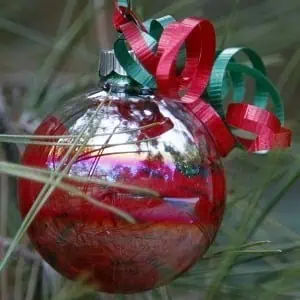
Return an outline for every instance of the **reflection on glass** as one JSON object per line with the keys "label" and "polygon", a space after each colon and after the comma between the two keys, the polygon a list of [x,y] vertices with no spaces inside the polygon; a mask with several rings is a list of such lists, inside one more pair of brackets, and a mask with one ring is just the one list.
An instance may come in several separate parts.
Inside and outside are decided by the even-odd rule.
{"label": "reflection on glass", "polygon": [[[101,108],[79,142],[89,141],[79,154],[77,146],[64,164],[72,163],[67,171],[69,175],[94,177],[102,180],[138,186],[153,190],[158,193],[158,197],[135,194],[124,189],[110,188],[93,183],[72,183],[78,188],[99,201],[116,206],[135,217],[136,224],[132,224],[109,212],[93,205],[76,196],[67,193],[59,189],[55,190],[31,227],[29,233],[31,239],[43,257],[58,271],[69,278],[73,279],[84,274],[103,291],[113,293],[132,293],[147,290],[168,283],[192,266],[205,252],[213,241],[223,216],[225,196],[225,183],[223,170],[211,140],[203,125],[192,117],[180,104],[151,96],[146,97],[121,94],[108,94],[101,89],[83,97],[70,100],[64,108],[46,119],[35,133],[41,135],[63,136],[56,139],[57,146],[28,146],[23,157],[23,164],[56,171],[74,138],[83,130],[100,103]],[[43,185],[27,180],[20,180],[20,207],[23,217],[27,213]],[[77,159],[71,161],[75,154]]]}

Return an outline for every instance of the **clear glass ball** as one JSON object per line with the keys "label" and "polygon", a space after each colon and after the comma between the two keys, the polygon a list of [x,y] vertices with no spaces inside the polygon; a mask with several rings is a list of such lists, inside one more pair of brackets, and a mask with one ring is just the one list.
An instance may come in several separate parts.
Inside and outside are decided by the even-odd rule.
{"label": "clear glass ball", "polygon": [[[100,207],[73,193],[69,193],[59,188],[55,189],[30,227],[28,234],[33,244],[44,259],[58,272],[70,279],[76,279],[84,276],[101,291],[109,293],[132,293],[144,291],[167,284],[186,271],[204,254],[212,243],[218,231],[224,212],[226,191],[224,171],[212,140],[204,125],[191,114],[179,101],[163,99],[154,95],[108,91],[100,88],[67,101],[61,108],[44,120],[34,134],[48,136],[43,140],[47,145],[28,144],[23,156],[22,163],[27,166],[42,168],[50,171],[65,170],[67,177],[61,182],[67,182],[99,202],[114,206],[132,216],[135,222],[130,222],[112,212]],[[19,183],[19,199],[21,215],[25,216],[42,189],[43,184],[23,179]],[[79,135],[78,144],[72,149],[70,145]],[[95,180],[80,182],[78,178],[91,178]],[[146,188],[145,193],[131,187]],[[121,187],[115,183],[126,185]]]}

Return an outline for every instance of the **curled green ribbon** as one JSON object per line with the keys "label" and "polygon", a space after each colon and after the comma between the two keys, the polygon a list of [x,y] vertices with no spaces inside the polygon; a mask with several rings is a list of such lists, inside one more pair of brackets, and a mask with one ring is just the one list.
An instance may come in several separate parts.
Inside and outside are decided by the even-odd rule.
{"label": "curled green ribbon", "polygon": [[[270,96],[274,105],[274,110],[276,115],[283,124],[284,120],[284,110],[280,95],[275,87],[268,78],[265,66],[262,60],[256,52],[248,48],[228,48],[223,51],[219,51],[212,71],[210,82],[207,89],[207,99],[210,103],[222,117],[225,117],[225,112],[223,106],[223,102],[229,91],[229,87],[228,80],[231,80],[233,91],[233,102],[239,103],[245,100],[245,75],[247,75],[254,79],[256,84],[254,99],[254,105],[261,108],[266,108]],[[251,68],[245,65],[237,63],[233,57],[241,52],[246,54],[251,63],[253,68]]]}

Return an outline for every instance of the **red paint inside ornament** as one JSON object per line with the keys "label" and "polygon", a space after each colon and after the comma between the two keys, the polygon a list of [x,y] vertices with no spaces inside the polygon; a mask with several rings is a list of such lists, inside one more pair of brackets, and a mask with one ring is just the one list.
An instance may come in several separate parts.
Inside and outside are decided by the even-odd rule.
{"label": "red paint inside ornament", "polygon": [[[120,94],[108,96],[104,90],[98,90],[68,102],[56,113],[46,119],[36,131],[35,135],[67,136],[44,140],[63,144],[48,146],[30,145],[26,148],[23,158],[23,165],[51,170],[56,170],[70,147],[63,145],[72,142],[72,136],[78,135],[95,111],[98,105],[102,105],[88,130],[84,130],[83,139],[91,134],[88,144],[68,169],[68,175],[84,176],[151,189],[158,193],[158,197],[141,195],[124,189],[110,188],[93,183],[70,182],[79,189],[99,201],[118,207],[135,218],[136,224],[129,223],[120,217],[60,189],[55,190],[34,221],[28,232],[31,240],[40,254],[52,267],[65,276],[72,279],[84,276],[101,291],[112,293],[133,293],[148,290],[168,283],[190,268],[206,251],[213,241],[221,223],[225,204],[225,176],[213,143],[204,126],[189,113],[179,103],[151,97],[127,96]],[[20,209],[24,218],[42,188],[43,184],[21,179],[19,187],[20,197]],[[66,167],[77,150],[79,145],[67,159],[63,166]]]}

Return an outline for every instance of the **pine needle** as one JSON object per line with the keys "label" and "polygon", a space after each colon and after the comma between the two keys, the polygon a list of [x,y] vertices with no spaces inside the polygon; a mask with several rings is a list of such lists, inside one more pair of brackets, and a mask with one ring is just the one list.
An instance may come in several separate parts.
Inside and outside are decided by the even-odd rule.
{"label": "pine needle", "polygon": [[[11,245],[7,251],[0,265],[0,273],[8,262],[10,257],[13,252],[15,248],[22,238],[38,213],[42,208],[49,198],[54,190],[59,186],[62,179],[68,173],[71,166],[80,154],[85,146],[81,145],[77,151],[69,161],[69,157],[75,149],[77,144],[79,140],[83,138],[87,130],[91,125],[93,121],[106,103],[105,99],[104,101],[100,102],[99,104],[88,121],[82,129],[74,141],[72,145],[68,150],[58,165],[57,169],[53,172],[47,182],[42,189],[22,223],[20,228],[15,236]],[[84,143],[87,143],[88,141],[95,133],[97,129],[93,127],[91,131],[84,139]],[[89,197],[90,202],[95,200]],[[67,161],[67,165],[64,169],[64,165]]]}

